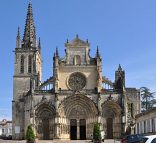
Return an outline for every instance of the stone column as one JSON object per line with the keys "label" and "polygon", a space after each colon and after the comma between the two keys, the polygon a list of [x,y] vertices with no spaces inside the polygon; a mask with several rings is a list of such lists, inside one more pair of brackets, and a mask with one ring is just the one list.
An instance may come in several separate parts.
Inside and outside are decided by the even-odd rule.
{"label": "stone column", "polygon": [[78,119],[77,121],[77,140],[81,139],[80,138],[80,123]]}
{"label": "stone column", "polygon": [[58,139],[60,135],[60,130],[59,117],[57,115],[55,118],[55,137],[53,138]]}

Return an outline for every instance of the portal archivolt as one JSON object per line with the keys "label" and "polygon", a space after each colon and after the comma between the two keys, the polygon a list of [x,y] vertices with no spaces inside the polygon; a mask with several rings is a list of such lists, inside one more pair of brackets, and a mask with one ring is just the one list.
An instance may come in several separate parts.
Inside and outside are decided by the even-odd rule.
{"label": "portal archivolt", "polygon": [[72,139],[80,139],[84,140],[85,139],[89,139],[93,133],[93,126],[95,122],[97,122],[98,109],[94,102],[89,98],[83,95],[73,95],[63,100],[59,107],[59,116],[66,119],[69,124],[69,138]]}
{"label": "portal archivolt", "polygon": [[97,115],[98,113],[97,107],[96,106],[94,102],[89,98],[83,95],[74,95],[72,96],[71,96],[63,100],[64,101],[60,104],[59,109],[59,114],[60,116],[64,116],[70,118],[72,116],[73,112],[76,112],[77,114],[81,114],[86,116],[86,118],[93,117]]}

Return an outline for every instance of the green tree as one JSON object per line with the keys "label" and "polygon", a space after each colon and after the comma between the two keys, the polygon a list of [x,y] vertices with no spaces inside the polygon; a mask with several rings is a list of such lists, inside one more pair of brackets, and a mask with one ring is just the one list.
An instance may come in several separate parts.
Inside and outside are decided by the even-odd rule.
{"label": "green tree", "polygon": [[35,141],[35,136],[34,132],[32,128],[32,125],[29,125],[27,128],[26,136],[26,140],[29,142],[30,140],[30,142]]}
{"label": "green tree", "polygon": [[152,102],[153,97],[154,99],[154,95],[155,93],[150,91],[150,89],[146,87],[142,87],[140,88],[141,100],[141,105],[144,112],[145,109],[145,111],[153,107],[154,104]]}
{"label": "green tree", "polygon": [[100,125],[101,124],[98,123],[94,124],[93,137],[94,140],[97,141],[101,141],[101,134],[100,129]]}

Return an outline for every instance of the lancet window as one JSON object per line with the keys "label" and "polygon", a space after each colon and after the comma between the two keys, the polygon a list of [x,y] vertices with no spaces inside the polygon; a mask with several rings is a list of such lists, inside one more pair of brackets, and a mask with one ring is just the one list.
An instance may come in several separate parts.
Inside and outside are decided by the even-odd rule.
{"label": "lancet window", "polygon": [[21,55],[20,68],[20,73],[24,73],[24,55]]}
{"label": "lancet window", "polygon": [[28,73],[32,73],[32,56],[30,54],[28,57]]}
{"label": "lancet window", "polygon": [[75,55],[74,58],[74,65],[80,65],[81,63],[81,59],[80,55]]}

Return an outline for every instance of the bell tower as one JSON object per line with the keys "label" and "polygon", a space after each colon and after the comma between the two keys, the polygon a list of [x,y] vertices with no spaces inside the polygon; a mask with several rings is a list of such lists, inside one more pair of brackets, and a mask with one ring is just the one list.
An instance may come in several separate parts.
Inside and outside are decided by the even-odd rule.
{"label": "bell tower", "polygon": [[[30,93],[32,89],[36,89],[39,85],[41,80],[42,74],[42,64],[41,53],[41,49],[40,38],[37,44],[36,35],[34,22],[33,18],[32,5],[30,1],[29,3],[27,13],[26,22],[24,32],[23,40],[21,40],[20,33],[20,29],[18,26],[18,30],[16,40],[16,47],[14,51],[15,55],[14,71],[13,82],[13,96],[12,107],[13,113],[12,117],[13,123],[13,139],[22,139],[24,136],[24,119],[28,117],[23,117],[25,116],[24,105],[24,97],[30,90]],[[17,130],[21,130],[17,137]]]}
{"label": "bell tower", "polygon": [[125,71],[121,69],[123,68],[121,67],[120,63],[116,72],[115,70],[115,87],[116,91],[121,92],[119,93],[123,93],[123,88],[125,88]]}

